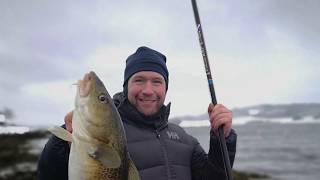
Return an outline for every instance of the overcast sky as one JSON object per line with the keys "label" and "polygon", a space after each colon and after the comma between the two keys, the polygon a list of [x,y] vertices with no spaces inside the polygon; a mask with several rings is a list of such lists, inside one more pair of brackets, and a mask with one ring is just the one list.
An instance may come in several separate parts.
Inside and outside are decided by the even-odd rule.
{"label": "overcast sky", "polygon": [[[95,71],[104,82],[111,94],[121,91],[125,59],[140,46],[148,46],[161,52],[167,56],[167,62],[170,75],[169,89],[166,102],[172,102],[171,117],[183,115],[196,115],[206,112],[210,97],[194,20],[191,1],[174,0],[166,1],[144,0],[128,1],[115,1],[95,0],[87,1],[1,0],[0,5],[0,108],[8,107],[14,110],[17,123],[40,125],[62,124],[65,113],[72,109],[76,88],[73,84],[88,71]],[[197,0],[218,101],[230,108],[266,103],[320,102],[320,44],[320,11],[320,1],[316,0],[247,0],[235,1],[213,0]]]}

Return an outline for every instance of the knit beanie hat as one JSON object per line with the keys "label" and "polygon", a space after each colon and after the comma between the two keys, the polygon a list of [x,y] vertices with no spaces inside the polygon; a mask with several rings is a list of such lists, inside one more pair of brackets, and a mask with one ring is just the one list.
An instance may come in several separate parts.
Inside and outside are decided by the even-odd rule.
{"label": "knit beanie hat", "polygon": [[166,56],[165,56],[159,52],[147,47],[143,46],[137,49],[135,53],[129,56],[126,61],[126,65],[124,75],[124,81],[123,86],[125,90],[127,87],[127,83],[130,77],[134,74],[141,71],[151,71],[156,72],[160,74],[164,77],[166,84],[166,89],[168,89],[168,81],[169,75],[166,64]]}

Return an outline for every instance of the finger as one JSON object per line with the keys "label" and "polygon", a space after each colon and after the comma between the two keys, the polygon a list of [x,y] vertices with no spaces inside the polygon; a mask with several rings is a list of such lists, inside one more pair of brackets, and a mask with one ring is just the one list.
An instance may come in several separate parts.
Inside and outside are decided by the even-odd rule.
{"label": "finger", "polygon": [[72,127],[72,123],[73,111],[70,112],[66,115],[64,119],[67,131],[69,131],[71,134],[73,130]]}
{"label": "finger", "polygon": [[215,117],[219,114],[225,113],[229,113],[232,114],[232,112],[228,109],[226,108],[222,105],[216,105],[213,109],[211,113],[210,112],[210,116]]}
{"label": "finger", "polygon": [[213,103],[210,103],[208,107],[208,114],[210,114],[213,110],[214,106]]}
{"label": "finger", "polygon": [[219,129],[222,128],[223,130],[223,135],[226,139],[228,137],[231,131],[231,130],[228,125],[225,125],[216,129],[213,130],[219,132]]}
{"label": "finger", "polygon": [[231,111],[223,106],[219,105],[221,106],[215,106],[215,107],[212,113],[209,115],[210,119],[216,121],[214,120],[220,119],[226,117],[233,119],[232,118],[232,111]]}
{"label": "finger", "polygon": [[232,119],[232,113],[230,112],[221,112],[218,114],[211,114],[209,118],[210,118],[211,121],[218,121],[216,120],[224,118],[228,118]]}
{"label": "finger", "polygon": [[217,129],[222,126],[224,129],[224,136],[227,137],[228,137],[231,130],[232,122],[232,115],[231,113],[225,114],[227,113],[223,113],[223,115],[222,113],[220,117],[219,114],[214,121],[213,124],[212,123],[214,129]]}
{"label": "finger", "polygon": [[209,118],[210,122],[212,126],[212,127],[216,127],[217,126],[216,122],[221,120],[222,119],[230,119],[228,120],[232,121],[232,113],[228,112],[222,112],[224,113],[216,114],[218,115],[212,114],[211,115]]}
{"label": "finger", "polygon": [[218,129],[219,127],[227,124],[231,124],[231,119],[227,117],[223,117],[225,118],[217,119],[213,124],[214,126],[213,127],[214,129]]}
{"label": "finger", "polygon": [[216,119],[211,118],[210,121],[211,127],[214,129],[216,129],[221,126],[221,124],[227,123],[225,121],[230,118],[226,117],[222,117],[220,118],[214,118]]}
{"label": "finger", "polygon": [[223,128],[224,128],[224,135],[226,139],[230,134],[231,130],[231,123],[226,123],[228,124],[225,124]]}

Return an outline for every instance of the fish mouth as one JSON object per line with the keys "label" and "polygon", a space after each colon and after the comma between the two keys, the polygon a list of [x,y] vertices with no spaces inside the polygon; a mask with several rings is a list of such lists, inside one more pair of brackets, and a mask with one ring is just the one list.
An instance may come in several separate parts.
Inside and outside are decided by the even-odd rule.
{"label": "fish mouth", "polygon": [[91,89],[93,78],[94,75],[93,75],[91,71],[90,73],[86,73],[83,78],[83,79],[78,81],[79,87],[79,93],[80,97],[87,97],[89,94]]}

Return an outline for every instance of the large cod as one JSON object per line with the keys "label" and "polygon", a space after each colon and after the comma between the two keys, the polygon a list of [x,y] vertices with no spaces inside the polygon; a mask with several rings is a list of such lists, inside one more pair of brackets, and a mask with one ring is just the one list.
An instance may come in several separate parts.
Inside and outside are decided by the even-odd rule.
{"label": "large cod", "polygon": [[73,114],[72,127],[73,131],[72,134],[60,127],[55,127],[48,130],[61,139],[71,142],[71,146],[69,160],[69,167],[68,172],[69,180],[140,180],[139,174],[127,151],[125,134],[122,122],[118,112],[110,96],[103,83],[94,72],[91,72],[87,74],[86,73],[83,79],[78,81],[78,89],[75,101],[75,108]]}

